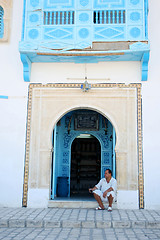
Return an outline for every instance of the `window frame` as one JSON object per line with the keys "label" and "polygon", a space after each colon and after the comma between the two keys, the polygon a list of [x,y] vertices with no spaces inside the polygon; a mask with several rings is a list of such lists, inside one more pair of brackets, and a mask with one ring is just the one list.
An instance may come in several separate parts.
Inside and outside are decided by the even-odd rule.
{"label": "window frame", "polygon": [[3,23],[4,27],[3,36],[4,37],[0,38],[0,42],[7,42],[9,40],[10,30],[10,26],[11,14],[12,4],[12,0],[0,0],[0,5],[3,9],[4,12],[3,17]]}

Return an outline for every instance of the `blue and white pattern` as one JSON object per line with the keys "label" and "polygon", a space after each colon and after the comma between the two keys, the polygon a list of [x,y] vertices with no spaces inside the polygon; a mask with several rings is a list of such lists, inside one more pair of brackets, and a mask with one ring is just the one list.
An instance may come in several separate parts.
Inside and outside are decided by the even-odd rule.
{"label": "blue and white pattern", "polygon": [[111,8],[120,8],[124,7],[123,8],[125,7],[125,2],[127,1],[123,0],[94,0],[94,7],[95,9],[100,8],[98,9]]}
{"label": "blue and white pattern", "polygon": [[[22,32],[23,39],[20,45],[20,52],[27,55],[27,59],[31,59],[32,62],[47,62],[48,60],[51,62],[69,62],[82,63],[86,62],[90,63],[102,61],[136,61],[143,58],[143,51],[140,49],[135,52],[131,52],[132,49],[124,50],[124,56],[114,56],[111,51],[111,56],[89,56],[91,57],[81,56],[60,57],[62,56],[53,57],[45,55],[45,56],[36,55],[37,52],[42,53],[59,53],[58,49],[64,49],[60,51],[79,49],[91,48],[93,42],[110,41],[144,41],[148,40],[147,22],[148,6],[145,0],[76,0],[26,0],[25,10],[24,29]],[[1,33],[0,37],[2,38],[3,32],[3,25],[2,10],[1,13]],[[29,51],[29,46],[31,46],[31,51]],[[34,50],[33,44],[35,46],[36,41],[36,46]]]}
{"label": "blue and white pattern", "polygon": [[44,4],[44,9],[52,8],[53,9],[57,9],[61,8],[63,9],[68,8],[69,10],[73,9],[75,5],[75,1],[73,0],[45,0],[43,4]]}

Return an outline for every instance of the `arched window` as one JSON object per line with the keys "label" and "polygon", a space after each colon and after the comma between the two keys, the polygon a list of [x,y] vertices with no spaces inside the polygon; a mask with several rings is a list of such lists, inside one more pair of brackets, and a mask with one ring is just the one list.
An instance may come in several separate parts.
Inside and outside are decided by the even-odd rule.
{"label": "arched window", "polygon": [[3,19],[4,11],[2,7],[0,5],[0,38],[3,38],[4,32],[4,23]]}

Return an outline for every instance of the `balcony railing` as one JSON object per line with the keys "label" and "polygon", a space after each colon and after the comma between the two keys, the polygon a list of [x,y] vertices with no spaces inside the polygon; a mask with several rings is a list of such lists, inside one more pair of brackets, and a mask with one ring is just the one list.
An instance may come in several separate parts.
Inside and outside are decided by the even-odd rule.
{"label": "balcony railing", "polygon": [[70,25],[75,23],[75,12],[73,11],[44,11],[43,16],[43,24],[46,25]]}

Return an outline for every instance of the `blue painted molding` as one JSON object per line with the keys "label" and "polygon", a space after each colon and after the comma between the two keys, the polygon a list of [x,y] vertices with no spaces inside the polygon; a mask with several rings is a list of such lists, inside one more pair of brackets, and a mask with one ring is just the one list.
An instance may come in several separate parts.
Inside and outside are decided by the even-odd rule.
{"label": "blue painted molding", "polygon": [[145,0],[144,4],[145,14],[145,36],[148,40],[148,13],[149,9],[148,0]]}
{"label": "blue painted molding", "polygon": [[8,99],[8,96],[2,95],[0,95],[0,99]]}
{"label": "blue painted molding", "polygon": [[22,24],[22,28],[21,41],[25,40],[24,39],[24,35],[25,25],[25,14],[26,4],[26,0],[24,0],[23,11],[23,17]]}
{"label": "blue painted molding", "polygon": [[21,55],[21,60],[23,64],[23,73],[24,81],[26,82],[30,82],[31,68],[31,62],[29,58],[26,54],[21,54],[20,57]]}
{"label": "blue painted molding", "polygon": [[145,53],[144,53],[141,61],[142,65],[142,81],[147,81],[148,77],[148,68],[149,56],[149,52]]}

